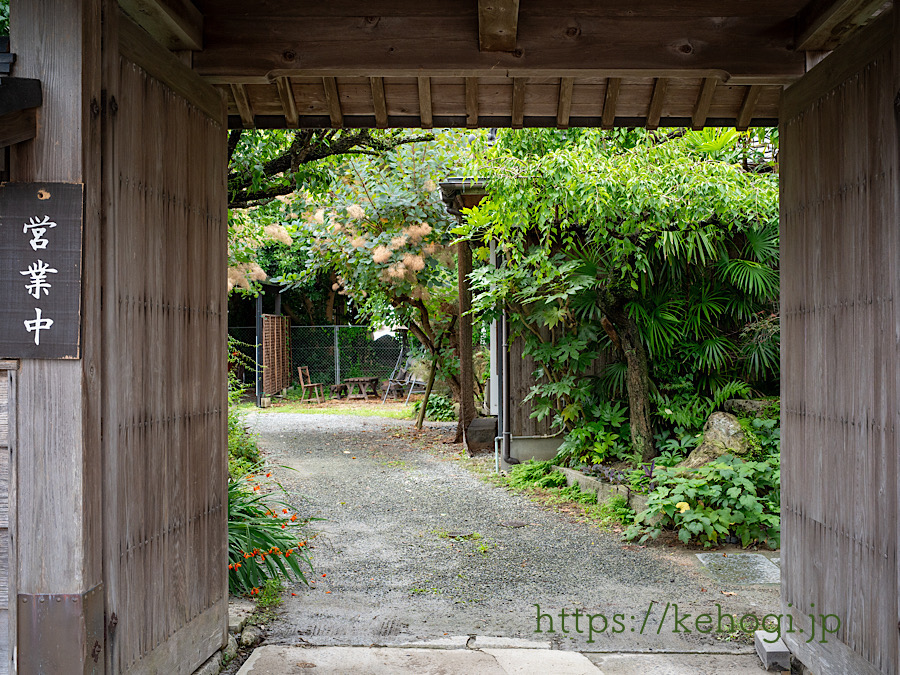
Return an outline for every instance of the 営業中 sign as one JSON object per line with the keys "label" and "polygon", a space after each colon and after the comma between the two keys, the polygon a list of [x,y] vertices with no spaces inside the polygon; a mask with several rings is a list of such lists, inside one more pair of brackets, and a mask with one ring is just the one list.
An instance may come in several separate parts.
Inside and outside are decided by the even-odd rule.
{"label": "\u55b6\u696d\u4e2d sign", "polygon": [[83,185],[68,183],[7,183],[0,186],[0,358],[80,358]]}

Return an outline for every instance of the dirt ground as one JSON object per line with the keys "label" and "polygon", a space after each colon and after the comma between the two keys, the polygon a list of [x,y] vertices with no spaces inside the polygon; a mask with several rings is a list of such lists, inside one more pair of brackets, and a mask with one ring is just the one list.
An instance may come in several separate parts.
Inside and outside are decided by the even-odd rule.
{"label": "dirt ground", "polygon": [[[753,650],[745,636],[730,630],[728,615],[761,617],[779,611],[778,585],[722,586],[708,574],[693,552],[666,543],[643,547],[621,541],[621,536],[540,506],[524,497],[487,483],[466,467],[461,447],[445,443],[453,437],[454,423],[434,424],[417,435],[409,421],[371,417],[267,412],[251,414],[248,418],[272,464],[290,468],[277,470],[300,512],[327,519],[316,523],[314,585],[290,584],[275,621],[269,626],[266,643],[288,645],[376,645],[486,643],[511,644],[516,640],[550,642],[559,648],[590,652],[748,653]],[[697,632],[696,616],[711,614],[713,633]]]}

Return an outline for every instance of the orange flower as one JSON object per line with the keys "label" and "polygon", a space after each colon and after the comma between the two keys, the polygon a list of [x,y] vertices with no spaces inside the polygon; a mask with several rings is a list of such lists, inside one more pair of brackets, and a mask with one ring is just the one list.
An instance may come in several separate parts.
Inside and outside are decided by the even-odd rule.
{"label": "orange flower", "polygon": [[266,475],[266,477],[271,477],[271,472],[267,472]]}
{"label": "orange flower", "polygon": [[255,492],[260,490],[260,485],[259,487],[258,485],[253,488]]}
{"label": "orange flower", "polygon": [[235,569],[237,569],[241,567],[242,565],[239,563],[235,563]]}
{"label": "orange flower", "polygon": [[294,515],[292,515],[290,519],[292,522],[296,521],[297,517],[295,513]]}
{"label": "orange flower", "polygon": [[281,511],[285,514],[289,513],[288,512],[288,509],[285,508]]}
{"label": "orange flower", "polygon": [[323,578],[327,576],[326,575],[324,572],[322,575]]}
{"label": "orange flower", "polygon": [[283,529],[287,528],[286,527],[286,524],[282,524],[281,527]]}
{"label": "orange flower", "polygon": [[292,592],[291,594],[292,596],[296,596],[297,594]]}
{"label": "orange flower", "polygon": [[230,570],[234,569],[234,565],[233,564],[229,564],[228,567]]}

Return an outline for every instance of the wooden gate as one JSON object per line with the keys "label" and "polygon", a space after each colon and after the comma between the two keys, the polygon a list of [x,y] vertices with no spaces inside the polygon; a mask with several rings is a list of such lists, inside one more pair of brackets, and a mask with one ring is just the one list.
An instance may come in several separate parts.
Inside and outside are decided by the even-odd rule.
{"label": "wooden gate", "polygon": [[[897,432],[900,318],[896,305],[900,243],[895,202],[898,177],[898,147],[894,116],[892,29],[890,15],[841,48],[787,91],[783,102],[781,134],[782,198],[781,214],[782,324],[782,519],[783,602],[805,634],[785,634],[788,644],[805,665],[818,673],[898,673],[898,481]],[[822,615],[839,616],[842,628],[824,644],[809,638],[809,614]]]}
{"label": "wooden gate", "polygon": [[226,314],[225,301],[226,217],[224,108],[220,96],[126,18],[114,14],[105,29],[109,43],[120,47],[105,54],[107,110],[103,131],[104,192],[107,203],[103,268],[105,377],[103,389],[104,519],[104,582],[107,618],[116,617],[107,639],[107,673],[190,673],[225,642],[227,613],[226,496]]}
{"label": "wooden gate", "polygon": [[262,350],[263,358],[263,391],[268,395],[277,394],[291,385],[291,357],[289,344],[290,330],[290,320],[286,316],[263,314],[262,318],[263,324]]}

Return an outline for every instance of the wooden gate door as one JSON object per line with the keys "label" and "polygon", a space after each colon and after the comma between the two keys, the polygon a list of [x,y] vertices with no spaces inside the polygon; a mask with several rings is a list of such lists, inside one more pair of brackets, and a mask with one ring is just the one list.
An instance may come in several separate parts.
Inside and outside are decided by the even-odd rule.
{"label": "wooden gate door", "polygon": [[[804,633],[785,633],[789,646],[805,665],[817,673],[896,674],[900,671],[898,648],[898,377],[900,373],[900,313],[897,305],[900,240],[895,202],[898,192],[898,152],[893,76],[892,17],[887,15],[843,46],[786,91],[782,107],[781,139],[782,193],[781,219],[782,403],[783,436],[782,475],[782,599]],[[835,615],[842,623],[836,634],[821,642],[821,615]],[[810,639],[810,613],[817,617],[816,638]]]}
{"label": "wooden gate door", "polygon": [[103,572],[107,619],[107,673],[190,673],[225,643],[227,632],[226,475],[226,138],[224,106],[220,95],[108,3],[105,56],[106,112],[103,133],[104,236],[103,335],[105,358],[103,391],[104,519]]}

